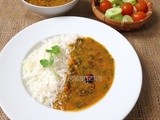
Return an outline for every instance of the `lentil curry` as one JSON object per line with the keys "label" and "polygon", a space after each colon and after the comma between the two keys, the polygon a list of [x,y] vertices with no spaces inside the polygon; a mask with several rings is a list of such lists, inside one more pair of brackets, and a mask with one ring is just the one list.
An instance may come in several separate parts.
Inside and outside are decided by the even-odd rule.
{"label": "lentil curry", "polygon": [[73,0],[26,0],[27,2],[33,4],[33,5],[44,6],[57,6],[65,4],[70,2]]}
{"label": "lentil curry", "polygon": [[75,41],[77,42],[69,45],[73,49],[70,54],[71,58],[68,63],[69,66],[69,70],[66,83],[65,84],[64,90],[60,93],[58,95],[57,99],[53,104],[53,108],[58,109],[66,111],[75,111],[82,110],[92,105],[104,97],[110,88],[113,81],[114,75],[114,61],[112,57],[109,53],[105,48],[105,47],[100,44],[93,39],[88,37],[84,37],[86,38],[79,38]]}

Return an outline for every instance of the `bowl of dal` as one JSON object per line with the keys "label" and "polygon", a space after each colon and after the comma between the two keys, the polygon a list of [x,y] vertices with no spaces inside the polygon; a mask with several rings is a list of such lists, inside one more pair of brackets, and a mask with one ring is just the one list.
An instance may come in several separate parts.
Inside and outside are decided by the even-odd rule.
{"label": "bowl of dal", "polygon": [[52,17],[61,15],[70,10],[77,4],[78,0],[21,0],[25,7],[34,12],[40,15],[47,17]]}

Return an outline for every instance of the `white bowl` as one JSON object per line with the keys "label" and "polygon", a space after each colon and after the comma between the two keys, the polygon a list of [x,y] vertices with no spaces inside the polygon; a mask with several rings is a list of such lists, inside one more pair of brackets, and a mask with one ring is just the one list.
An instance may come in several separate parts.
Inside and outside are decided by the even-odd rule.
{"label": "white bowl", "polygon": [[30,10],[36,13],[46,17],[51,17],[58,16],[63,14],[71,9],[77,4],[78,0],[73,0],[70,2],[63,5],[51,7],[41,6],[31,4],[24,0],[21,0],[24,5]]}

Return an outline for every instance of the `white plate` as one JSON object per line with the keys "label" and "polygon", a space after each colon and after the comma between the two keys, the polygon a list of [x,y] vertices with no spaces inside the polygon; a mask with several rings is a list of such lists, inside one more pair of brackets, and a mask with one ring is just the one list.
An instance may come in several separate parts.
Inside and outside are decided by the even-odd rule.
{"label": "white plate", "polygon": [[[120,120],[124,118],[131,110],[135,104],[139,96],[142,84],[142,72],[140,62],[136,53],[132,46],[129,43],[122,35],[115,30],[108,26],[100,22],[93,20],[85,18],[77,17],[58,17],[41,21],[30,26],[21,31],[13,37],[1,52],[0,57],[0,104],[7,115],[13,120],[77,120]],[[84,36],[88,36],[93,38],[99,42],[106,46],[106,47],[112,55],[115,61],[115,76],[113,84],[111,88],[107,94],[102,100],[91,107],[87,109],[80,112],[65,112],[57,110],[52,109],[44,106],[32,99],[25,89],[22,82],[21,75],[21,68],[22,62],[29,50],[41,40],[53,35],[60,34],[65,34],[73,33],[77,33]]]}

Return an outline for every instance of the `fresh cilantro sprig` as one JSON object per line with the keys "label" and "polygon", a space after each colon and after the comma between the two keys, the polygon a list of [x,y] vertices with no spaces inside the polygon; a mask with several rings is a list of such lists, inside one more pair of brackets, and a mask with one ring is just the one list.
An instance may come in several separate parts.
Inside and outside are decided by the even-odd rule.
{"label": "fresh cilantro sprig", "polygon": [[46,49],[46,52],[50,54],[50,58],[48,59],[42,59],[40,60],[40,64],[45,68],[49,68],[58,78],[59,75],[53,70],[52,66],[54,62],[54,57],[60,53],[60,47],[57,45],[53,45],[55,46],[51,47],[51,49]]}
{"label": "fresh cilantro sprig", "polygon": [[46,52],[50,53],[50,57],[48,61],[48,59],[42,59],[40,60],[40,64],[44,67],[50,67],[54,62],[54,56],[58,55],[60,52],[60,47],[57,45],[54,46],[50,48],[52,49],[47,49]]}
{"label": "fresh cilantro sprig", "polygon": [[50,61],[46,59],[42,59],[41,58],[40,63],[43,67],[47,67],[51,65]]}

